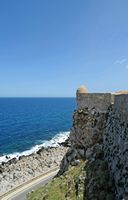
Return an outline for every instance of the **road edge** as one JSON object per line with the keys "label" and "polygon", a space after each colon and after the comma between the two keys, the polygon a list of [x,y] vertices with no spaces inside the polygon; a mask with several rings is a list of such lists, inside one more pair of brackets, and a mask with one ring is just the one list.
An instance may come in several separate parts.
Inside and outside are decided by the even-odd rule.
{"label": "road edge", "polygon": [[29,188],[29,186],[27,185],[31,184],[34,185],[34,183],[32,184],[32,182],[37,181],[37,182],[42,178],[44,178],[51,175],[51,174],[56,172],[56,174],[59,169],[59,167],[55,167],[57,168],[54,168],[45,172],[44,173],[37,176],[21,184],[5,193],[0,196],[0,199],[3,200],[5,199],[10,195],[14,193],[18,190],[23,190],[21,189],[25,190]]}

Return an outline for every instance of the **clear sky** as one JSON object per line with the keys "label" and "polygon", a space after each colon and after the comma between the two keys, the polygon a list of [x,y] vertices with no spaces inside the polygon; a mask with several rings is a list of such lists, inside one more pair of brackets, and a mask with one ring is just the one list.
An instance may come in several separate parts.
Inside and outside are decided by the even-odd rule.
{"label": "clear sky", "polygon": [[81,85],[86,85],[91,92],[104,92],[128,89],[128,0],[20,0],[1,0],[0,3],[0,96],[49,96],[61,96],[75,96],[76,89]]}

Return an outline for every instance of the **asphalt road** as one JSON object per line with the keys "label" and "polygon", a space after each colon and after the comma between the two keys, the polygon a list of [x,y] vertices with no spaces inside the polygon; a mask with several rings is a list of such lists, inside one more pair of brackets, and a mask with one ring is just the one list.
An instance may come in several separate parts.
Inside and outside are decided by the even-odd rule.
{"label": "asphalt road", "polygon": [[47,175],[42,175],[42,176],[34,180],[33,180],[27,184],[27,183],[23,186],[19,187],[13,191],[6,195],[2,198],[0,198],[2,200],[26,200],[26,195],[33,190],[34,190],[41,186],[46,184],[47,183],[57,174],[58,170],[53,170],[55,171],[52,171],[46,174]]}
{"label": "asphalt road", "polygon": [[14,197],[8,199],[10,200],[26,200],[26,195],[33,190],[37,189],[37,188],[42,186],[43,185],[44,185],[50,181],[54,176],[53,176],[51,177],[50,177],[45,180],[44,180],[37,184],[32,186],[32,187],[26,190],[21,193],[18,194]]}

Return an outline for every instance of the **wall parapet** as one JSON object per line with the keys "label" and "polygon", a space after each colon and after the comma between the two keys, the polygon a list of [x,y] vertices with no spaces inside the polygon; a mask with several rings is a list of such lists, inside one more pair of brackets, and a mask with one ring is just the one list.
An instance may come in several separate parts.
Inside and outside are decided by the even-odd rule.
{"label": "wall parapet", "polygon": [[94,107],[95,107],[95,109],[102,112],[106,112],[109,106],[113,103],[114,103],[114,95],[113,95],[110,93],[78,93],[78,91],[76,96],[77,102],[77,108],[80,109],[85,108],[83,107],[88,107],[90,109]]}

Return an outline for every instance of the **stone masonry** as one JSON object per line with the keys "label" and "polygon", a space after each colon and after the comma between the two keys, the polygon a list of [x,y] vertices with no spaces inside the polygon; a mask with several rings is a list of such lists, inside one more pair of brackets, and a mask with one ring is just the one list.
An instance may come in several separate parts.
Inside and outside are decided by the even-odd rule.
{"label": "stone masonry", "polygon": [[128,95],[120,95],[115,97],[115,102],[113,106],[109,107],[107,121],[106,126],[103,137],[104,151],[105,158],[108,163],[110,172],[113,177],[114,177],[116,189],[117,189],[117,195],[118,199],[128,199]]}

